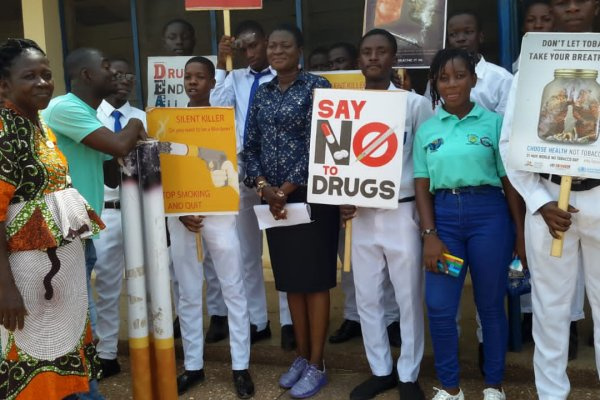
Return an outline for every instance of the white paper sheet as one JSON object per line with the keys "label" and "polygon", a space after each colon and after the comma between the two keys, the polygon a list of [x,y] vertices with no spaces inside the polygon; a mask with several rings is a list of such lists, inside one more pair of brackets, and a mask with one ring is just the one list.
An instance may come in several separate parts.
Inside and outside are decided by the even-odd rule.
{"label": "white paper sheet", "polygon": [[310,215],[310,206],[306,203],[292,203],[286,204],[285,208],[287,212],[287,218],[285,219],[275,220],[269,209],[269,205],[255,205],[254,210],[258,220],[259,228],[262,230],[275,227],[290,226],[312,222]]}

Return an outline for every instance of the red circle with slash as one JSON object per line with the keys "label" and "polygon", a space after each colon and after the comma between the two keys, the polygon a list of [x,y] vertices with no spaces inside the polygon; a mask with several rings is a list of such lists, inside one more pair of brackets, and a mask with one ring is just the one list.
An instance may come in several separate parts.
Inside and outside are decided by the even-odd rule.
{"label": "red circle with slash", "polygon": [[[363,157],[360,161],[362,164],[372,167],[380,167],[391,161],[394,157],[398,148],[398,140],[395,134],[392,133],[379,145],[368,154]],[[361,127],[355,134],[353,140],[353,150],[356,157],[359,157],[367,148],[387,131],[391,128],[385,124],[377,122],[372,122]],[[364,140],[367,135],[374,132],[379,132],[379,135],[374,139],[365,145],[364,144]],[[387,148],[384,153],[376,157],[372,156],[374,152],[386,143],[387,143]]]}

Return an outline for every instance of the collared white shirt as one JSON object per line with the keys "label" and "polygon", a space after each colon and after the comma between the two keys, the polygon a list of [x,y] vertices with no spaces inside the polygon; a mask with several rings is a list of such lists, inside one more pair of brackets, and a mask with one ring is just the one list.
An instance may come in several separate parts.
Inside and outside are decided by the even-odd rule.
{"label": "collared white shirt", "polygon": [[[131,118],[136,118],[141,120],[146,130],[146,116],[145,112],[130,105],[127,101],[123,106],[118,109],[121,113],[120,121],[121,127],[125,127]],[[105,100],[103,100],[97,110],[97,117],[105,127],[114,132],[115,120],[111,115],[115,108]],[[119,188],[111,188],[105,185],[104,188],[104,201],[110,201],[119,200]]]}
{"label": "collared white shirt", "polygon": [[[254,82],[254,76],[250,67],[246,68],[238,69],[231,71],[228,75],[225,70],[217,69],[215,75],[216,84],[210,95],[210,104],[213,106],[234,106],[235,113],[237,154],[243,150],[243,140],[251,88]],[[270,73],[260,78],[259,83],[262,84],[271,81],[276,75],[276,71],[269,66]]]}
{"label": "collared white shirt", "polygon": [[508,161],[509,141],[512,129],[517,88],[517,84],[519,73],[517,72],[512,83],[507,100],[506,113],[504,117],[499,145],[500,153],[510,182],[521,195],[525,201],[527,208],[532,214],[537,212],[541,206],[551,201],[555,200],[541,181],[540,174],[532,172],[517,170],[509,168]]}
{"label": "collared white shirt", "polygon": [[[475,68],[475,71],[478,79],[476,85],[471,91],[470,96],[471,100],[488,110],[503,115],[505,114],[508,95],[513,79],[513,75],[505,69],[492,63],[487,62],[482,55]],[[428,82],[426,87],[425,96],[430,99],[430,83]]]}
{"label": "collared white shirt", "polygon": [[[420,125],[434,115],[431,103],[427,98],[411,91],[408,93],[406,109],[406,114],[404,135],[403,156],[402,176],[399,191],[399,199],[415,196],[414,183],[414,168],[412,155],[413,153],[413,143],[415,135]],[[387,90],[400,90],[391,83]]]}

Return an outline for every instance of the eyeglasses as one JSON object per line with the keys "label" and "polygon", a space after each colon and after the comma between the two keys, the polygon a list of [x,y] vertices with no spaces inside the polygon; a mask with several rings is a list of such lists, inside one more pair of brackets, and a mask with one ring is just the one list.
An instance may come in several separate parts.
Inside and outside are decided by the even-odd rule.
{"label": "eyeglasses", "polygon": [[131,82],[135,81],[136,77],[135,74],[129,73],[122,73],[118,72],[115,74],[115,78],[118,80],[126,80],[130,82]]}

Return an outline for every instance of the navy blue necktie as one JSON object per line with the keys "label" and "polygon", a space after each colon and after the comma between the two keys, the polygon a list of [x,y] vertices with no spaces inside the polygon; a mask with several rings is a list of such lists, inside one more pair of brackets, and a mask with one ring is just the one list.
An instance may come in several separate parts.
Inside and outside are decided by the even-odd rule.
{"label": "navy blue necktie", "polygon": [[117,133],[122,129],[120,118],[123,114],[118,110],[115,109],[111,114],[115,121],[114,124],[114,132]]}
{"label": "navy blue necktie", "polygon": [[247,136],[247,128],[249,112],[254,98],[260,84],[260,79],[264,76],[271,74],[270,68],[264,71],[260,72],[250,71],[254,78],[253,84],[252,84],[249,96],[248,107],[246,115],[246,118],[243,139],[243,144],[247,143],[246,142]]}

